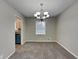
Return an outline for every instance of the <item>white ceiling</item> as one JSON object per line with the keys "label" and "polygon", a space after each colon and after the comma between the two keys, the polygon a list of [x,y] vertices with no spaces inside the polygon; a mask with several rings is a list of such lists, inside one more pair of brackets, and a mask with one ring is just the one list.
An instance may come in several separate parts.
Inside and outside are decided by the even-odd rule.
{"label": "white ceiling", "polygon": [[48,11],[51,16],[55,16],[61,13],[62,12],[69,6],[74,2],[78,0],[4,0],[6,1],[18,11],[24,15],[24,16],[31,17],[35,14],[34,13],[40,10],[40,3],[43,3],[44,4],[43,8],[44,7],[43,9],[46,11]]}

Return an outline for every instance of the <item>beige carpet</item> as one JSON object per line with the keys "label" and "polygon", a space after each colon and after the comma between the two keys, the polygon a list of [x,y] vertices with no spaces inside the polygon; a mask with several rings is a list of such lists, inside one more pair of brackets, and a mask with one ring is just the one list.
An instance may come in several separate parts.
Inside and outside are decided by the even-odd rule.
{"label": "beige carpet", "polygon": [[66,51],[59,45],[56,43],[27,43],[22,46],[16,45],[16,52],[8,59],[77,59],[74,57]]}

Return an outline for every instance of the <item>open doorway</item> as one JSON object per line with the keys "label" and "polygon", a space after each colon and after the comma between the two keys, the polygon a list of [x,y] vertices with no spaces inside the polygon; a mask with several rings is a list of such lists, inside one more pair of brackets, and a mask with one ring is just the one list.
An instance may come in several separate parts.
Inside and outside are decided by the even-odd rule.
{"label": "open doorway", "polygon": [[15,28],[16,26],[15,35],[15,42],[16,46],[18,43],[20,46],[21,42],[21,18],[18,16],[16,16],[16,24]]}

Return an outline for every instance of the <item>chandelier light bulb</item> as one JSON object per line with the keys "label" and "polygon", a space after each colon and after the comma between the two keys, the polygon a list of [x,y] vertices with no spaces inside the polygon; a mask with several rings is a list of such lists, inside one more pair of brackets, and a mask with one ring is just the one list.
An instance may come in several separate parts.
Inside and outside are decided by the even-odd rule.
{"label": "chandelier light bulb", "polygon": [[37,17],[37,19],[40,19],[40,17]]}
{"label": "chandelier light bulb", "polygon": [[44,15],[48,15],[48,12],[44,12]]}
{"label": "chandelier light bulb", "polygon": [[37,17],[37,14],[34,14],[34,17]]}
{"label": "chandelier light bulb", "polygon": [[47,15],[47,19],[49,16],[50,15]]}
{"label": "chandelier light bulb", "polygon": [[40,12],[36,12],[37,15],[40,15]]}

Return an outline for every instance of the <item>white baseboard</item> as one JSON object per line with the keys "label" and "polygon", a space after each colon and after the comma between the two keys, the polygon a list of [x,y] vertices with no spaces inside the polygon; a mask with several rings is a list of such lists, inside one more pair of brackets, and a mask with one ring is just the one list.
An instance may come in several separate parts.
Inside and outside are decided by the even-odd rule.
{"label": "white baseboard", "polygon": [[5,59],[9,59],[15,52],[15,49],[14,51]]}
{"label": "white baseboard", "polygon": [[69,50],[63,45],[59,42],[56,42],[60,45],[71,54],[76,58],[78,59],[78,56],[73,53]]}
{"label": "white baseboard", "polygon": [[27,40],[24,42],[56,42],[56,40]]}
{"label": "white baseboard", "polygon": [[25,44],[23,43],[25,42],[21,42],[21,45]]}

